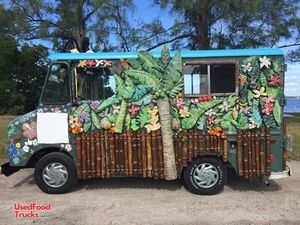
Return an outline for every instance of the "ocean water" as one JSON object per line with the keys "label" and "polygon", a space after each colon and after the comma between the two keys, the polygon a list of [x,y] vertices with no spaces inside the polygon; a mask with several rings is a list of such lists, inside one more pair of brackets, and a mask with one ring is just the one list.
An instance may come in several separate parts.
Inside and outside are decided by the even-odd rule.
{"label": "ocean water", "polygon": [[284,108],[284,112],[294,113],[299,112],[300,112],[300,98],[286,98],[287,102],[286,100],[286,104]]}

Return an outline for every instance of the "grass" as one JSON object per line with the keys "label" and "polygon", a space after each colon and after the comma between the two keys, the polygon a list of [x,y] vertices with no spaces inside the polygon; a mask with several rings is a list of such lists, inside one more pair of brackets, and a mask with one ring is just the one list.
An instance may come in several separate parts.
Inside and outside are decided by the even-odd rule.
{"label": "grass", "polygon": [[[292,138],[292,145],[291,150],[287,151],[287,159],[298,160],[300,160],[300,113],[295,113],[293,114],[289,114],[293,116],[294,117],[288,117],[286,118],[287,124],[287,132]],[[3,116],[0,116],[0,159],[2,158],[1,156],[5,156],[5,155],[7,148],[7,130],[8,124],[11,120],[15,118],[17,116],[12,116],[7,115]]]}

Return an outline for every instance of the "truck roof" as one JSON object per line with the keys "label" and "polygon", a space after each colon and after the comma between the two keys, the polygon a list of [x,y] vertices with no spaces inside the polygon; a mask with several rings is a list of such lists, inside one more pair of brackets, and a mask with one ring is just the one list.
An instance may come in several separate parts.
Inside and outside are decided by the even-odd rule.
{"label": "truck roof", "polygon": [[[182,58],[206,58],[227,57],[237,57],[250,56],[273,55],[284,55],[283,49],[273,48],[261,48],[259,49],[239,49],[217,50],[200,50],[180,51]],[[48,57],[51,61],[62,60],[75,60],[98,59],[111,59],[109,60],[125,58],[126,59],[133,58],[137,58],[137,52],[100,52],[92,53],[54,53],[49,55]],[[160,51],[150,51],[154,57],[160,57],[161,53]],[[177,51],[171,51],[169,55],[174,56]]]}

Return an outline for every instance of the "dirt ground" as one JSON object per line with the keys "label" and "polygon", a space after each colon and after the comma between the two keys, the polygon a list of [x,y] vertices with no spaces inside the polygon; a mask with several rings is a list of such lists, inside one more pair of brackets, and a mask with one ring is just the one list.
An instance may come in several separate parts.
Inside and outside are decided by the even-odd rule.
{"label": "dirt ground", "polygon": [[[48,195],[41,192],[36,185],[33,176],[33,169],[28,169],[20,171],[10,177],[0,176],[0,224],[85,224],[202,224],[228,224],[232,225],[261,224],[300,224],[300,162],[293,161],[289,163],[293,170],[292,176],[284,180],[270,181],[270,187],[259,181],[250,183],[232,174],[229,174],[228,183],[223,192],[214,196],[198,196],[187,192],[179,181],[159,181],[130,178],[121,178],[106,180],[96,180],[81,182],[73,192],[62,195]],[[13,204],[29,204],[33,202],[40,205],[50,204],[50,210],[32,212],[38,214],[39,218],[16,218]]]}

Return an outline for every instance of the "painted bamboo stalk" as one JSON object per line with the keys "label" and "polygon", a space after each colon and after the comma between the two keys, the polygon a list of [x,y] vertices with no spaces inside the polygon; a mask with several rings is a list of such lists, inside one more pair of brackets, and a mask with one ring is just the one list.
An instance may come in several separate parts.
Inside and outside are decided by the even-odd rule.
{"label": "painted bamboo stalk", "polygon": [[191,129],[187,131],[188,145],[188,162],[191,162],[192,161],[193,151],[193,136],[192,131]]}
{"label": "painted bamboo stalk", "polygon": [[85,142],[86,146],[87,158],[87,177],[90,178],[91,178],[91,158],[90,143],[90,134],[86,134]]}
{"label": "painted bamboo stalk", "polygon": [[128,162],[129,176],[133,176],[133,154],[132,150],[133,146],[132,137],[132,133],[131,131],[127,131],[128,148]]}
{"label": "painted bamboo stalk", "polygon": [[204,155],[207,155],[209,153],[210,147],[210,142],[209,144],[210,141],[209,134],[205,133],[205,144]]}
{"label": "painted bamboo stalk", "polygon": [[152,177],[152,155],[151,140],[151,133],[147,133],[146,137],[147,149],[147,175],[148,177]]}
{"label": "painted bamboo stalk", "polygon": [[142,140],[141,135],[141,130],[138,130],[137,133],[137,154],[138,158],[137,156],[138,161],[137,166],[138,164],[138,176],[142,176],[142,149],[141,138]]}
{"label": "painted bamboo stalk", "polygon": [[243,155],[242,148],[242,141],[241,132],[239,129],[237,132],[237,166],[238,174],[239,176],[243,176],[244,174],[243,163],[242,158],[243,160],[242,155]]}
{"label": "painted bamboo stalk", "polygon": [[86,145],[86,136],[84,133],[82,136],[82,146],[81,144],[82,148],[82,175],[83,179],[87,179],[87,160]]}
{"label": "painted bamboo stalk", "polygon": [[99,132],[100,140],[101,157],[101,177],[104,178],[105,176],[105,155],[104,148],[105,150],[104,141],[104,132]]}
{"label": "painted bamboo stalk", "polygon": [[[157,144],[158,148],[159,162],[159,176],[162,180],[164,177],[164,167],[163,154],[162,137],[161,130],[158,130]],[[175,158],[176,160],[176,157]]]}
{"label": "painted bamboo stalk", "polygon": [[133,161],[133,176],[137,177],[135,176],[137,176],[137,170],[138,172],[137,167],[137,147],[136,140],[137,142],[136,138],[137,140],[136,136],[136,132],[132,132],[132,149],[133,157],[132,155]]}
{"label": "painted bamboo stalk", "polygon": [[187,166],[187,160],[188,148],[187,144],[188,146],[187,134],[186,130],[183,130],[182,135],[182,147],[183,155],[182,160],[183,166]]}
{"label": "painted bamboo stalk", "polygon": [[260,134],[260,171],[261,177],[264,177],[265,175],[265,128],[262,128]]}
{"label": "painted bamboo stalk", "polygon": [[242,131],[242,135],[243,147],[243,152],[244,166],[243,164],[244,170],[244,175],[246,179],[249,179],[249,174],[248,157],[249,159],[248,154],[248,148],[247,137],[247,133],[246,131]]}
{"label": "painted bamboo stalk", "polygon": [[204,143],[205,133],[202,131],[200,131],[199,142],[199,155],[202,156],[204,155],[204,146],[205,148]]}
{"label": "painted bamboo stalk", "polygon": [[104,144],[105,148],[104,146],[105,156],[105,161],[106,177],[109,178],[110,178],[110,163],[109,150],[110,148],[114,149],[115,147],[113,143],[111,146],[110,146],[108,142],[109,138],[109,133],[110,132],[106,131],[104,133]]}
{"label": "painted bamboo stalk", "polygon": [[252,142],[251,138],[252,138],[251,132],[253,131],[250,130],[245,131],[247,132],[247,140],[248,144],[247,142],[248,148],[248,172],[250,181],[252,181]]}
{"label": "painted bamboo stalk", "polygon": [[252,161],[252,176],[255,177],[256,175],[256,158],[255,143],[255,137],[256,129],[252,129],[251,132],[251,137],[252,145],[251,143],[252,158],[251,163]]}
{"label": "painted bamboo stalk", "polygon": [[260,156],[259,153],[259,142],[258,129],[256,129],[255,136],[255,156],[256,172],[256,176],[258,177],[260,176],[259,161]]}
{"label": "painted bamboo stalk", "polygon": [[271,161],[270,156],[271,152],[270,139],[270,129],[266,129],[266,143],[267,157],[266,172],[266,176],[270,176],[271,170]]}
{"label": "painted bamboo stalk", "polygon": [[93,132],[90,133],[90,137],[91,153],[91,174],[92,178],[95,178],[96,176],[96,171],[95,162],[96,158],[95,151],[95,136],[94,138],[95,133]]}
{"label": "painted bamboo stalk", "polygon": [[141,143],[142,149],[142,177],[147,177],[147,148],[146,135],[146,131],[144,128],[141,133],[141,141],[142,145]]}
{"label": "painted bamboo stalk", "polygon": [[[227,162],[228,156],[228,147],[227,138],[223,139],[223,161],[226,162]],[[222,152],[222,149],[221,150]]]}
{"label": "painted bamboo stalk", "polygon": [[96,153],[97,161],[96,165],[97,177],[101,177],[101,154],[100,139],[99,133],[101,132],[97,131],[96,134]]}
{"label": "painted bamboo stalk", "polygon": [[198,143],[198,138],[200,137],[199,132],[197,129],[194,129],[193,132],[193,156],[195,159],[198,155],[199,148]]}
{"label": "painted bamboo stalk", "polygon": [[156,132],[152,131],[151,134],[151,143],[152,153],[153,165],[154,175],[154,179],[158,179],[159,178],[158,169],[158,161],[156,143],[157,135],[156,137]]}
{"label": "painted bamboo stalk", "polygon": [[178,162],[179,164],[178,156],[178,152],[179,154],[178,149],[178,134],[175,134],[174,138],[173,139],[174,146],[175,160],[177,173],[178,175],[179,169],[179,165]]}
{"label": "painted bamboo stalk", "polygon": [[[119,160],[119,153],[120,143],[119,138],[120,134],[114,134],[114,139],[111,140],[114,141],[114,147],[110,149],[112,150],[110,151],[113,151],[115,155],[115,172],[116,176],[119,176],[120,169]],[[112,147],[111,144],[110,147]]]}
{"label": "painted bamboo stalk", "polygon": [[128,131],[125,132],[121,135],[123,135],[124,147],[124,172],[125,176],[129,176],[129,172],[128,159],[128,144],[127,133]]}
{"label": "painted bamboo stalk", "polygon": [[177,147],[177,153],[178,169],[182,166],[183,162],[182,163],[183,159],[183,150],[182,146],[183,148],[182,141],[182,132],[179,132],[177,138],[176,137]]}
{"label": "painted bamboo stalk", "polygon": [[77,154],[77,175],[79,179],[82,179],[82,147],[81,149],[82,143],[82,134],[80,134],[82,133],[78,134],[76,138]]}

